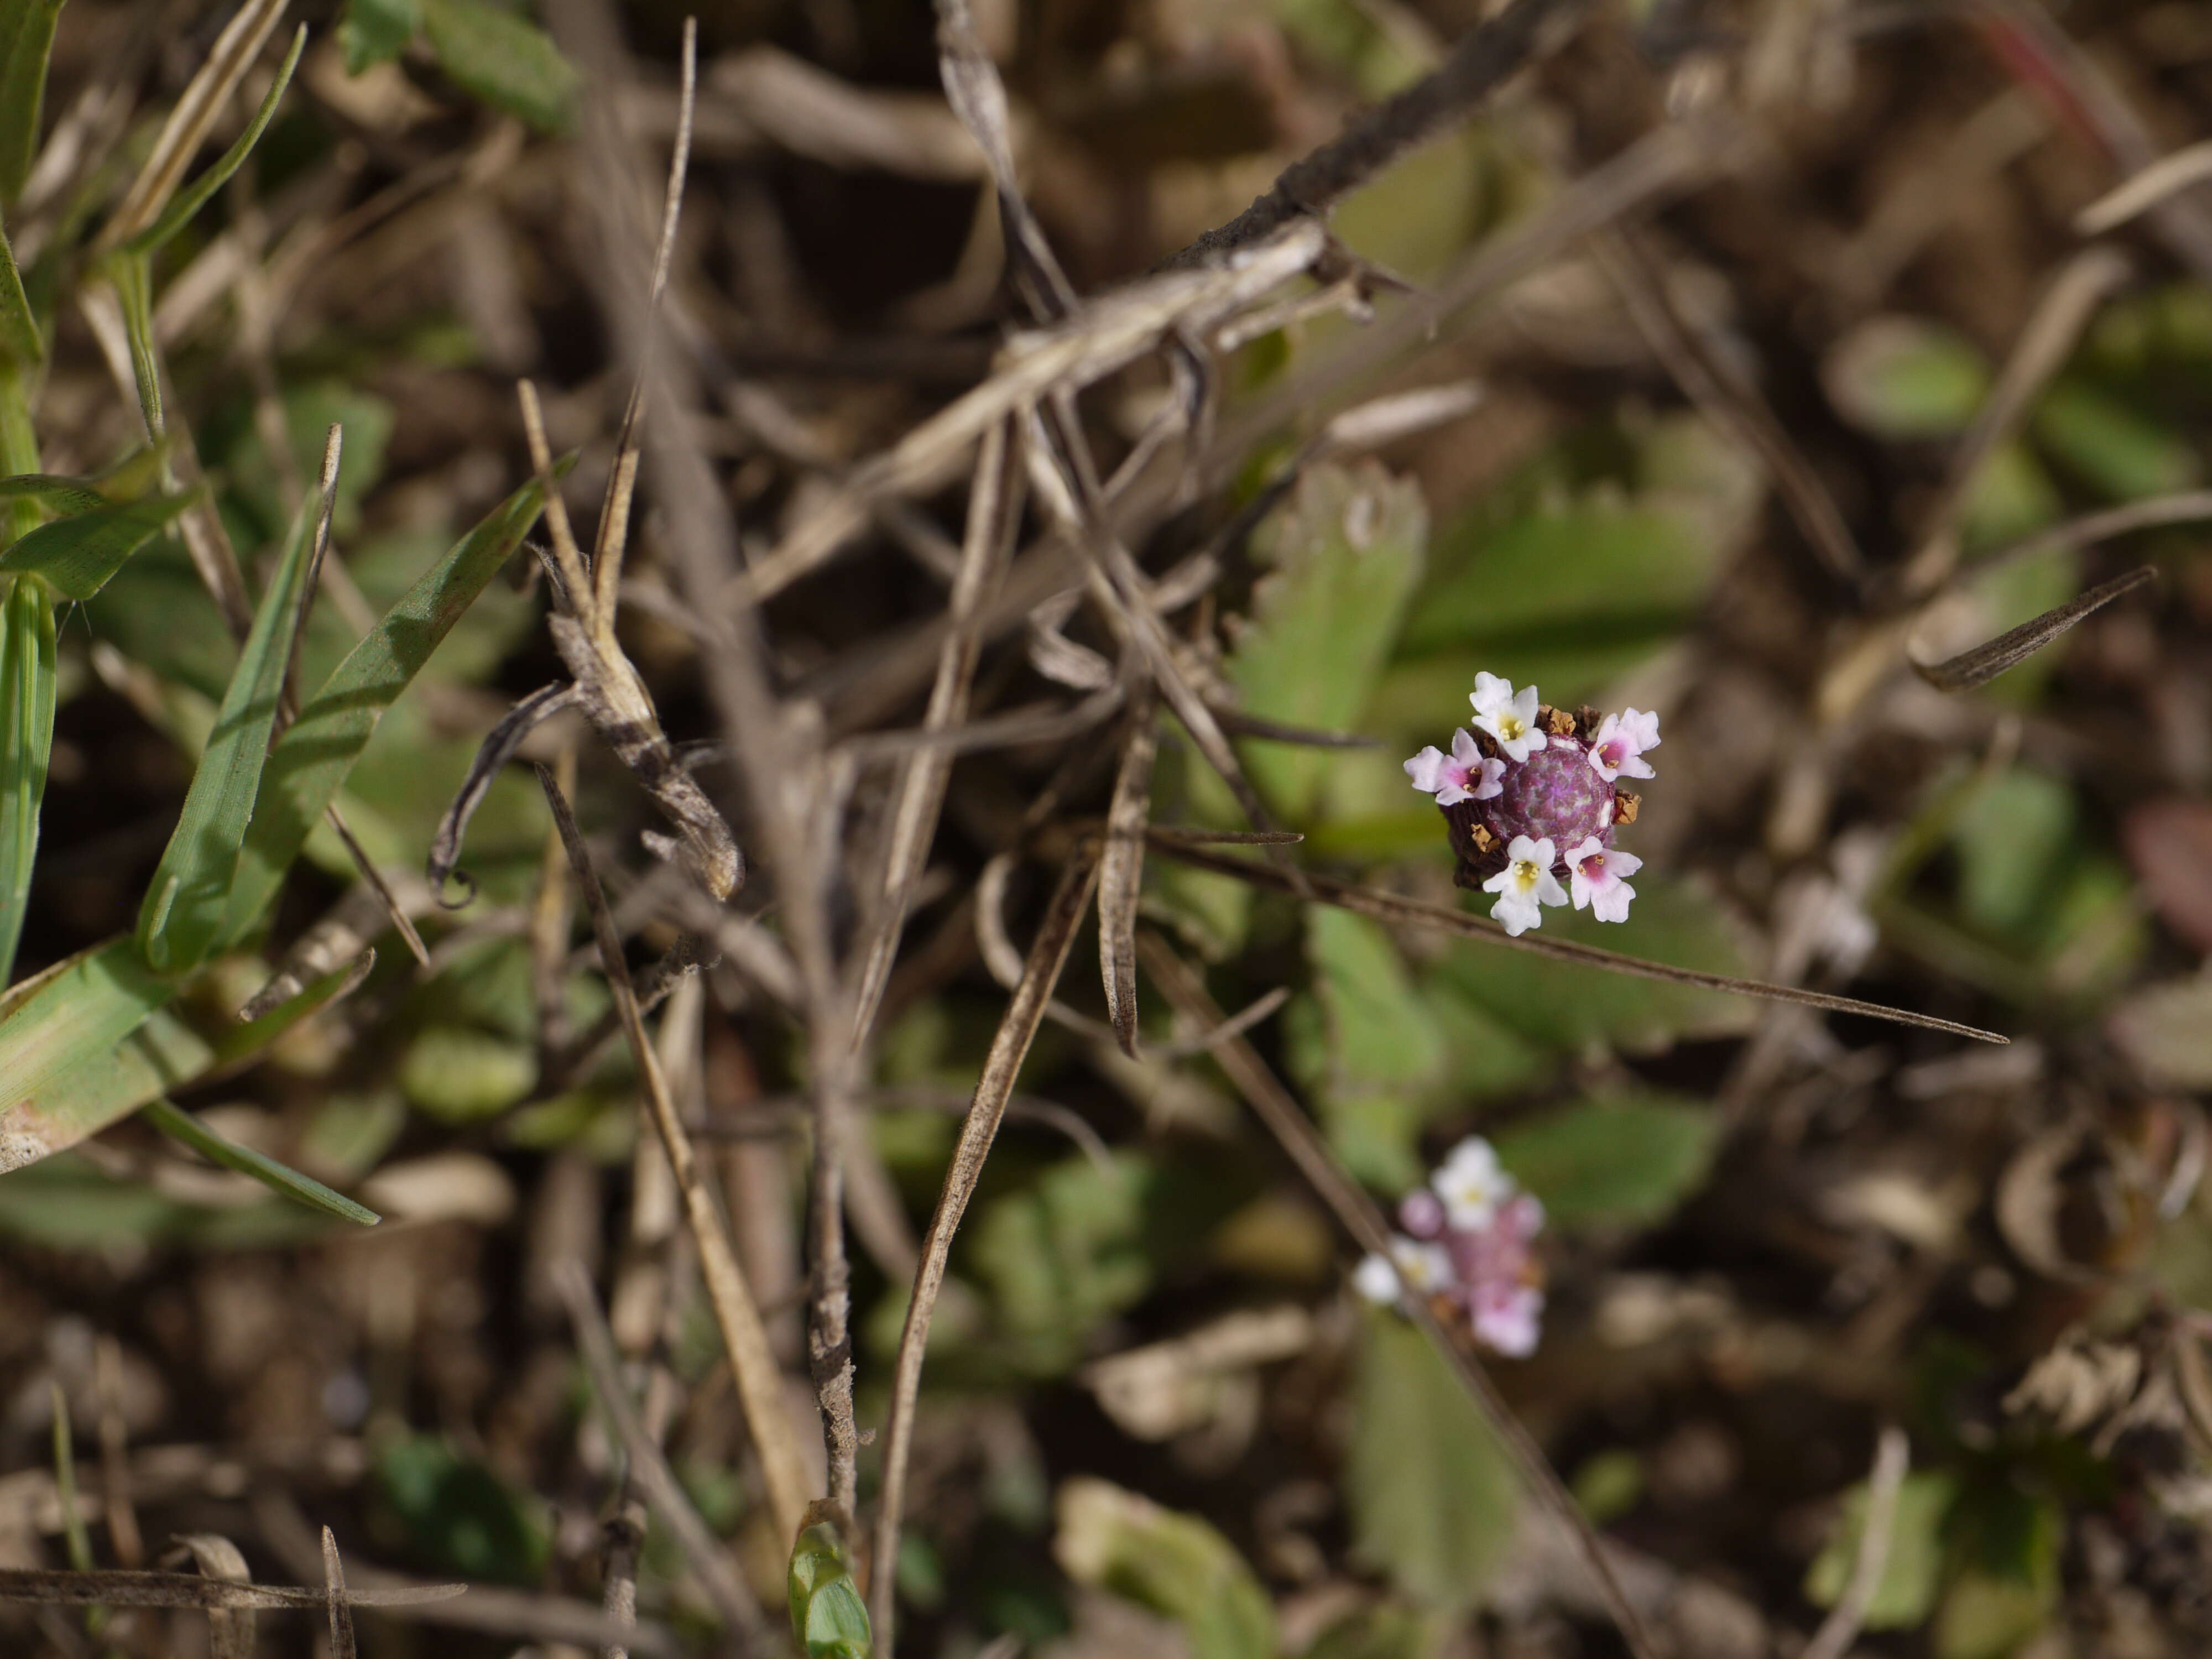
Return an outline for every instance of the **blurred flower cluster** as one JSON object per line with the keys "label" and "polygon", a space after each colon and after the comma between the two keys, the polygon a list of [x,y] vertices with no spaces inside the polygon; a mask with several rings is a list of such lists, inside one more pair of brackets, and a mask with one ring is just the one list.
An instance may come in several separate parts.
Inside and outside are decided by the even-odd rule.
{"label": "blurred flower cluster", "polygon": [[1529,1246],[1545,1220],[1542,1206],[1502,1168],[1489,1141],[1472,1136],[1455,1146],[1425,1185],[1401,1201],[1398,1218],[1404,1232],[1393,1237],[1389,1255],[1370,1255],[1356,1271],[1354,1283],[1363,1295],[1379,1304],[1397,1304],[1402,1291],[1448,1303],[1454,1317],[1464,1316],[1478,1340],[1506,1355],[1521,1358],[1533,1352],[1539,1340],[1544,1301],[1540,1269]]}
{"label": "blurred flower cluster", "polygon": [[1498,895],[1490,914],[1513,936],[1540,925],[1544,906],[1590,908],[1600,921],[1625,922],[1634,891],[1626,879],[1641,867],[1642,860],[1612,846],[1617,825],[1634,822],[1639,798],[1617,787],[1620,779],[1654,776],[1644,753],[1660,745],[1657,714],[1634,709],[1601,717],[1589,708],[1572,714],[1540,704],[1537,691],[1483,672],[1472,695],[1474,730],[1457,729],[1448,756],[1431,744],[1403,763],[1414,788],[1433,795],[1445,816],[1458,862],[1456,881]]}

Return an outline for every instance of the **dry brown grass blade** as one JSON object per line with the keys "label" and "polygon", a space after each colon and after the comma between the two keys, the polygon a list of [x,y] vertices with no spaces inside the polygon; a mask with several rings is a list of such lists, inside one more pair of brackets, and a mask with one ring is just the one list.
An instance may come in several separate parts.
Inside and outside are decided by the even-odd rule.
{"label": "dry brown grass blade", "polygon": [[224,28],[164,125],[143,166],[96,240],[95,251],[103,252],[118,246],[156,222],[233,92],[237,88],[279,22],[287,0],[246,0]]}
{"label": "dry brown grass blade", "polygon": [[947,762],[957,756],[996,748],[1021,747],[1064,742],[1109,720],[1126,702],[1126,690],[1117,683],[1071,707],[1041,702],[958,726],[862,733],[841,742],[836,752],[857,763],[907,757],[932,756]]}
{"label": "dry brown grass blade", "polygon": [[1712,423],[1759,458],[1772,477],[1801,532],[1836,579],[1856,585],[1867,574],[1864,558],[1838,506],[1812,465],[1756,387],[1746,382],[1677,309],[1668,290],[1665,273],[1634,233],[1614,228],[1592,239],[1594,250],[1626,306],[1633,322],[1680,388]]}
{"label": "dry brown grass blade", "polygon": [[2032,656],[2100,609],[2156,579],[2155,569],[2145,565],[2107,582],[1971,650],[1936,664],[1926,665],[1907,654],[1919,677],[1940,690],[1958,694],[1983,685]]}
{"label": "dry brown grass blade", "polygon": [[[1616,973],[1878,1019],[2001,1045],[2010,1041],[2002,1035],[1926,1015],[1801,988],[1674,967],[1531,932],[1516,938],[1507,935],[1498,924],[1468,913],[1336,880],[1308,871],[1303,874],[1312,898],[1393,925],[1428,927],[1488,944]],[[1164,852],[1188,864],[1286,894],[1297,891],[1287,874],[1273,866],[1204,852],[1182,837],[1153,834],[1148,838]]]}
{"label": "dry brown grass blade", "polygon": [[[325,1609],[331,1601],[329,1589],[240,1583],[195,1575],[150,1571],[99,1571],[82,1572],[46,1569],[0,1569],[0,1601],[49,1605],[134,1607],[191,1609],[252,1608]],[[457,1583],[341,1592],[350,1607],[399,1607],[451,1600],[466,1594],[469,1586]]]}
{"label": "dry brown grass blade", "polygon": [[969,0],[936,0],[940,75],[949,104],[987,158],[996,188],[1009,250],[1016,255],[1015,270],[1034,313],[1054,321],[1069,314],[1077,304],[1075,294],[1020,190],[1013,155],[1008,102],[1002,81],[977,35]]}
{"label": "dry brown grass blade", "polygon": [[1107,842],[1102,855],[1098,884],[1099,960],[1109,1021],[1122,1052],[1135,1059],[1138,1050],[1135,959],[1135,933],[1144,852],[1143,830],[1150,815],[1152,778],[1158,739],[1152,696],[1140,693],[1133,698],[1107,819]]}
{"label": "dry brown grass blade", "polygon": [[1899,1494],[1909,1468],[1909,1443],[1904,1431],[1893,1424],[1882,1427],[1868,1484],[1868,1498],[1856,1556],[1844,1590],[1800,1656],[1800,1659],[1844,1659],[1861,1632],[1888,1562]]}
{"label": "dry brown grass blade", "polygon": [[[457,867],[469,823],[495,779],[538,725],[580,702],[580,695],[572,682],[556,681],[520,700],[483,739],[464,783],[441,819],[428,854],[426,874],[430,889],[441,904],[457,908],[468,904],[475,896],[475,882]],[[444,896],[447,880],[458,877],[464,889],[463,896],[449,902]]]}
{"label": "dry brown grass blade", "polygon": [[674,1535],[688,1564],[729,1629],[755,1643],[766,1635],[768,1626],[759,1603],[698,1513],[641,1419],[624,1384],[615,1343],[585,1268],[571,1257],[555,1268],[556,1285],[568,1311],[579,1347],[596,1394],[613,1421],[629,1459],[631,1472],[645,1489],[658,1518]]}
{"label": "dry brown grass blade", "polygon": [[[243,1584],[251,1583],[251,1575],[242,1553],[230,1540],[213,1534],[179,1534],[174,1543],[190,1554],[204,1577]],[[208,1611],[210,1659],[253,1659],[256,1640],[255,1614],[252,1608],[211,1608]]]}
{"label": "dry brown grass blade", "polygon": [[526,437],[543,494],[555,562],[572,614],[548,616],[548,631],[573,678],[576,697],[594,727],[678,830],[688,863],[715,899],[726,899],[744,879],[744,860],[728,827],[697,783],[677,760],[667,741],[650,694],[614,636],[612,609],[601,609],[561,495],[536,390],[526,380],[517,386]]}
{"label": "dry brown grass blade", "polygon": [[975,1188],[1021,1069],[1079,927],[1097,873],[1098,849],[1095,838],[1085,837],[1070,848],[1016,988],[988,1051],[927,1232],[895,1362],[890,1404],[885,1428],[880,1505],[875,1530],[870,1611],[878,1651],[894,1652],[895,1572],[921,1376],[929,1328],[943,1281],[953,1237]]}
{"label": "dry brown grass blade", "polygon": [[406,905],[402,902],[360,841],[335,801],[325,808],[325,819],[349,855],[362,881],[362,890],[374,899],[381,915],[398,932],[417,964],[427,969],[430,965],[430,954]]}
{"label": "dry brown grass blade", "polygon": [[353,1625],[350,1600],[348,1596],[340,1553],[331,1528],[325,1525],[321,1534],[332,1659],[357,1659],[357,1647]]}
{"label": "dry brown grass blade", "polygon": [[787,1540],[796,1535],[809,1498],[807,1474],[783,1395],[782,1378],[756,1304],[739,1268],[731,1238],[671,1095],[631,987],[620,939],[574,817],[550,770],[536,768],[593,927],[604,972],[638,1066],[652,1120],[676,1176],[718,1326],[723,1337],[779,1534]]}
{"label": "dry brown grass blade", "polygon": [[2106,194],[2075,214],[2073,228],[2084,236],[2103,235],[2154,207],[2173,194],[2212,176],[2212,140],[2185,146],[2136,171]]}
{"label": "dry brown grass blade", "polygon": [[1152,276],[1090,300],[1063,325],[1014,337],[994,375],[911,430],[890,449],[852,471],[835,495],[800,520],[734,584],[733,599],[764,601],[830,559],[872,521],[872,503],[890,495],[913,493],[939,476],[949,462],[966,454],[992,425],[1037,404],[1056,388],[1081,389],[1147,354],[1178,329],[1201,335],[1310,266],[1324,252],[1327,239],[1318,225],[1301,222],[1236,254],[1219,266]]}
{"label": "dry brown grass blade", "polygon": [[[1443,1325],[1425,1299],[1407,1294],[1401,1306],[1436,1346],[1510,1451],[1528,1486],[1571,1533],[1597,1583],[1618,1631],[1636,1659],[1656,1659],[1650,1638],[1607,1560],[1599,1540],[1541,1451],[1500,1398],[1468,1342]],[[1249,1042],[1238,1036],[1217,1046],[1212,1056],[1343,1227],[1364,1250],[1389,1256],[1393,1232],[1384,1215],[1345,1170],[1304,1113]],[[1139,949],[1155,982],[1179,1012],[1204,1025],[1218,1027],[1224,1022],[1219,1010],[1197,975],[1158,937],[1148,931],[1140,937]]]}
{"label": "dry brown grass blade", "polygon": [[2212,490],[2199,489],[2149,497],[2068,520],[2039,531],[1973,562],[1961,574],[1973,577],[2011,564],[2063,551],[2074,551],[2144,529],[2212,519]]}
{"label": "dry brown grass blade", "polygon": [[1286,168],[1269,191],[1230,222],[1206,234],[1169,261],[1176,266],[1212,262],[1263,239],[1291,222],[1322,213],[1404,154],[1473,116],[1480,102],[1550,45],[1564,38],[1565,30],[1553,27],[1580,9],[1576,0],[1514,0],[1504,9],[1468,32],[1434,71],[1356,120],[1344,133]]}
{"label": "dry brown grass blade", "polygon": [[2062,365],[2099,305],[2132,274],[2130,262],[2115,249],[2100,246],[2085,249],[2068,262],[2045,288],[1986,398],[1954,447],[1946,479],[1902,580],[1908,598],[1921,599],[1942,585],[1956,569],[1960,551],[1956,524],[1977,474],[1992,451],[2016,429],[2039,392]]}
{"label": "dry brown grass blade", "polygon": [[596,611],[604,646],[611,647],[641,450],[636,438],[659,331],[649,325],[657,314],[667,286],[678,226],[696,119],[697,86],[697,20],[686,16],[683,39],[678,115],[649,289],[645,342],[626,408],[595,542]]}
{"label": "dry brown grass blade", "polygon": [[[968,520],[949,604],[949,623],[923,723],[924,732],[939,732],[956,727],[965,719],[981,646],[981,629],[986,610],[1002,580],[1018,532],[1022,497],[1018,429],[1011,420],[992,428],[983,440],[968,507]],[[915,754],[907,764],[891,816],[876,915],[854,998],[851,1039],[854,1048],[863,1046],[872,1026],[941,810],[954,750],[934,749]]]}

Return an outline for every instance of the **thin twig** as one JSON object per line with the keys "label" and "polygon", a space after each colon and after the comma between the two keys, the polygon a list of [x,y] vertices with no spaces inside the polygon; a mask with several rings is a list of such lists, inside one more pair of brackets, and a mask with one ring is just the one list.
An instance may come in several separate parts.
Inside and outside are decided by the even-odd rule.
{"label": "thin twig", "polygon": [[569,1313],[581,1356],[596,1393],[615,1425],[629,1459],[631,1471],[644,1486],[660,1522],[672,1532],[685,1559],[729,1629],[755,1644],[768,1633],[761,1607],[694,1506],[642,1422],[624,1384],[613,1338],[584,1267],[571,1257],[555,1267],[555,1284]]}
{"label": "thin twig", "polygon": [[1142,833],[1150,816],[1152,775],[1158,741],[1152,697],[1140,694],[1133,702],[1107,821],[1108,840],[1102,856],[1098,888],[1100,965],[1109,1022],[1120,1048],[1133,1060],[1138,1053],[1135,960],[1135,929],[1141,886],[1144,847]]}
{"label": "thin twig", "polygon": [[2069,260],[2046,288],[1984,403],[1954,447],[1944,484],[1921,532],[1919,545],[1902,577],[1908,597],[1921,598],[1942,585],[1956,567],[1960,551],[1956,522],[1984,463],[1998,444],[2015,430],[2037,394],[2063,362],[2098,306],[2129,276],[2132,269],[2126,258],[2113,248],[2099,246],[2086,249]]}
{"label": "thin twig", "polygon": [[1580,9],[1577,0],[1515,0],[1504,10],[1467,33],[1435,70],[1357,119],[1346,131],[1283,171],[1269,191],[1231,222],[1206,233],[1166,262],[1172,267],[1213,262],[1264,239],[1295,219],[1321,215],[1407,152],[1472,117],[1481,102],[1519,70],[1565,35],[1561,24]]}
{"label": "thin twig", "polygon": [[1909,1466],[1909,1442],[1902,1428],[1887,1424],[1881,1431],[1868,1486],[1868,1497],[1856,1560],[1844,1592],[1801,1654],[1799,1659],[1843,1659],[1857,1637],[1888,1564],[1899,1498]]}
{"label": "thin twig", "polygon": [[[1468,913],[1336,880],[1309,872],[1304,875],[1315,899],[1392,924],[1425,927],[1475,940],[1612,972],[1887,1021],[1997,1044],[2010,1041],[1996,1033],[1915,1012],[1805,988],[1676,967],[1535,933],[1510,937],[1498,924]],[[1296,890],[1285,874],[1272,866],[1204,852],[1179,837],[1155,834],[1149,838],[1162,850],[1182,862],[1290,895]]]}
{"label": "thin twig", "polygon": [[884,1441],[881,1500],[875,1532],[870,1613],[878,1650],[892,1653],[896,1560],[921,1376],[930,1324],[942,1285],[953,1237],[975,1188],[1013,1088],[1081,922],[1097,873],[1097,843],[1085,837],[1071,848],[1027,959],[1027,965],[988,1054],[927,1232],[896,1355]]}
{"label": "thin twig", "polygon": [[[1468,1344],[1443,1326],[1424,1298],[1407,1293],[1401,1304],[1445,1359],[1511,1454],[1524,1479],[1573,1535],[1589,1566],[1620,1635],[1636,1659],[1655,1659],[1651,1639],[1607,1560],[1596,1535],[1533,1439],[1507,1407]],[[1341,1167],[1321,1135],[1249,1042],[1239,1036],[1215,1049],[1213,1057],[1351,1237],[1364,1249],[1389,1256],[1393,1235],[1387,1218]],[[1147,931],[1139,938],[1139,949],[1153,978],[1173,1006],[1200,1024],[1218,1026],[1223,1016],[1197,975],[1157,935]]]}
{"label": "thin twig", "polygon": [[729,1358],[780,1535],[795,1537],[808,1501],[806,1474],[784,1401],[781,1380],[759,1312],[737,1262],[729,1235],[676,1107],[638,1008],[618,935],[574,815],[551,773],[540,764],[536,769],[597,936],[604,973],[632,1048],[652,1118],[677,1179],[700,1255],[702,1271]]}

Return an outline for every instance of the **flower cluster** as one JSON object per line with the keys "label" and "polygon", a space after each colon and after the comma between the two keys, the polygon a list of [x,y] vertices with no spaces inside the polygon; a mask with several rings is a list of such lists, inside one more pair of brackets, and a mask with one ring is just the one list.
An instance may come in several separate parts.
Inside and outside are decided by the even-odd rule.
{"label": "flower cluster", "polygon": [[1506,1356],[1524,1357],[1536,1347],[1544,1303],[1540,1273],[1529,1247],[1544,1220],[1542,1206],[1503,1170],[1490,1143],[1478,1136],[1462,1141],[1435,1171],[1429,1185],[1407,1195],[1398,1211],[1403,1233],[1393,1238],[1389,1255],[1370,1255],[1355,1273],[1355,1286],[1369,1299],[1382,1304],[1397,1303],[1401,1290],[1449,1303],[1452,1316],[1466,1318],[1478,1340]]}
{"label": "flower cluster", "polygon": [[1616,826],[1634,822],[1639,798],[1617,786],[1620,778],[1649,779],[1654,773],[1643,755],[1659,745],[1658,714],[1633,708],[1601,717],[1588,708],[1572,714],[1540,704],[1537,692],[1485,672],[1476,676],[1473,727],[1455,732],[1449,756],[1430,745],[1403,763],[1415,789],[1432,794],[1444,814],[1457,860],[1456,882],[1498,895],[1490,914],[1514,936],[1540,925],[1545,906],[1589,908],[1600,921],[1625,922],[1635,890],[1626,882],[1643,861],[1612,846]]}

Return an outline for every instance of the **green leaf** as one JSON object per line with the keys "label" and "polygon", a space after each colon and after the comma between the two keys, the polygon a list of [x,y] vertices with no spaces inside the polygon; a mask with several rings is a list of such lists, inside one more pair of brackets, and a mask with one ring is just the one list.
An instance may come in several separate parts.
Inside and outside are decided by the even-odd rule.
{"label": "green leaf", "polygon": [[[1945,1556],[1941,1530],[1958,1492],[1956,1480],[1941,1472],[1907,1474],[1898,1492],[1888,1554],[1863,1620],[1867,1629],[1911,1629],[1923,1624],[1934,1611]],[[1869,1487],[1862,1481],[1845,1498],[1839,1526],[1807,1574],[1803,1593],[1814,1606],[1831,1609],[1840,1600],[1858,1559],[1869,1498]]]}
{"label": "green leaf", "polygon": [[1954,1529],[1960,1534],[1963,1565],[1950,1580],[1937,1613],[1930,1649],[1936,1659],[2005,1659],[2051,1626],[2062,1593],[2060,1556],[2067,1530],[2064,1513],[2055,1503],[2009,1490],[1966,1494],[1954,1511]]}
{"label": "green leaf", "polygon": [[1517,1505],[1516,1480],[1507,1454],[1492,1427],[1420,1331],[1392,1313],[1370,1309],[1364,1315],[1346,1480],[1356,1556],[1413,1598],[1455,1612],[1473,1607],[1512,1540]]}
{"label": "green leaf", "polygon": [[433,1026],[415,1036],[401,1062],[398,1081],[410,1102],[443,1123],[460,1125],[495,1115],[526,1098],[538,1081],[538,1062],[530,1047],[489,1033],[463,1027]]}
{"label": "green leaf", "polygon": [[1058,1376],[1078,1364],[1097,1325],[1140,1301],[1152,1282],[1143,1185],[1148,1169],[1141,1158],[1124,1152],[1105,1169],[1079,1155],[1049,1169],[1025,1189],[997,1198],[983,1207],[969,1228],[964,1248],[971,1270],[990,1292],[998,1328],[996,1349],[1009,1361],[1033,1376]]}
{"label": "green leaf", "polygon": [[337,33],[348,76],[356,76],[374,65],[397,60],[422,26],[422,9],[418,0],[349,0]]}
{"label": "green leaf", "polygon": [[106,260],[103,267],[113,286],[123,321],[137,388],[147,430],[158,439],[165,431],[162,386],[153,313],[152,282],[149,256],[125,248]]}
{"label": "green leaf", "polygon": [[809,1659],[868,1659],[872,1650],[872,1633],[867,1611],[853,1577],[851,1559],[834,1522],[823,1521],[805,1527],[796,1539],[787,1572],[787,1601],[794,1637]]}
{"label": "green leaf", "polygon": [[237,863],[225,934],[234,941],[252,929],[388,708],[516,547],[539,511],[540,495],[534,483],[519,490],[424,574],[346,657],[306,705],[269,757],[251,826]]}
{"label": "green leaf", "polygon": [[125,256],[147,256],[169,241],[229,179],[242,165],[265,131],[297,65],[307,40],[307,26],[301,24],[268,91],[246,129],[217,161],[190,185],[177,193],[157,221],[123,245]]}
{"label": "green leaf", "polygon": [[203,1154],[214,1163],[252,1176],[276,1192],[301,1204],[365,1226],[374,1226],[381,1219],[377,1214],[309,1177],[258,1152],[228,1140],[163,1098],[149,1102],[142,1113],[153,1126]]}
{"label": "green leaf", "polygon": [[1139,1494],[1085,1475],[1063,1482],[1058,1495],[1054,1557],[1077,1583],[1105,1589],[1178,1621],[1187,1635],[1193,1659],[1273,1659],[1278,1648],[1273,1607],[1249,1565],[1229,1541],[1209,1523],[1197,1516],[1170,1510]]}
{"label": "green leaf", "polygon": [[51,600],[39,581],[18,579],[9,593],[0,619],[0,986],[12,976],[39,840],[40,817],[52,740],[57,696],[56,630]]}
{"label": "green leaf", "polygon": [[274,579],[262,598],[173,834],[142,904],[137,934],[149,962],[157,971],[182,973],[198,966],[216,949],[222,935],[233,877],[251,823],[297,632],[306,608],[301,599],[309,579],[320,501],[312,495],[302,502]]}
{"label": "green leaf", "polygon": [[0,1170],[13,1170],[64,1149],[201,1073],[213,1051],[187,1027],[162,1012],[177,988],[147,967],[133,939],[126,936],[87,950],[10,989],[0,1005]]}
{"label": "green leaf", "polygon": [[[1676,1041],[1742,1034],[1757,1020],[1758,1005],[1745,998],[1536,958],[1472,941],[1456,941],[1440,962],[1431,982],[1438,990],[1467,1000],[1534,1044],[1571,1053],[1600,1044],[1635,1051],[1662,1050]],[[1631,922],[1600,925],[1589,913],[1558,908],[1545,915],[1545,932],[1670,965],[1741,977],[1753,972],[1734,929],[1711,899],[1692,885],[1639,876]]]}
{"label": "green leaf", "polygon": [[[1371,461],[1355,467],[1316,466],[1303,475],[1289,501],[1254,536],[1254,553],[1271,568],[1254,588],[1251,616],[1240,630],[1228,670],[1249,714],[1287,725],[1328,731],[1347,730],[1358,722],[1394,642],[1424,564],[1428,519],[1421,489],[1412,480],[1393,479]],[[1263,741],[1243,744],[1245,766],[1264,794],[1294,823],[1311,817],[1324,776],[1339,758],[1327,750]]]}
{"label": "green leaf", "polygon": [[484,1464],[464,1458],[442,1439],[428,1435],[392,1439],[378,1452],[374,1467],[375,1492],[384,1509],[378,1532],[396,1533],[398,1547],[433,1571],[538,1589],[550,1557],[550,1540],[540,1500],[510,1486]]}
{"label": "green leaf", "polygon": [[2133,500],[2194,487],[2202,475],[2202,466],[2191,444],[2169,428],[2082,380],[2062,377],[2045,392],[2033,416],[2032,429],[2039,444],[2084,482],[2115,500]]}
{"label": "green leaf", "polygon": [[123,563],[176,518],[196,497],[191,495],[157,497],[118,505],[101,504],[32,530],[0,554],[0,575],[36,574],[65,599],[81,601],[93,598],[112,580]]}
{"label": "green leaf", "polygon": [[1961,908],[1974,925],[2000,935],[2021,936],[2048,909],[2059,890],[2058,877],[2073,852],[2078,811],[2072,790],[2061,778],[2026,768],[2015,768],[1988,780],[1969,799],[1954,828],[1952,839],[1960,864]]}
{"label": "green leaf", "polygon": [[1944,324],[1913,317],[1887,315],[1872,318],[1855,327],[1831,349],[1821,368],[1829,402],[1844,419],[1874,436],[1891,440],[1923,440],[1954,436],[1970,422],[1987,395],[1990,377],[1985,356],[1968,337]]}
{"label": "green leaf", "polygon": [[1682,1098],[1656,1094],[1626,1094],[1588,1098],[1525,1117],[1492,1138],[1501,1164],[1543,1202],[1548,1219],[1561,1228],[1648,1224],[1663,1219],[1704,1182],[1714,1152],[1720,1123],[1710,1108]]}
{"label": "green leaf", "polygon": [[12,205],[21,192],[38,148],[41,112],[51,48],[62,0],[0,0],[0,204]]}
{"label": "green leaf", "polygon": [[426,0],[424,18],[430,46],[445,71],[459,86],[484,102],[514,115],[543,131],[556,131],[567,126],[578,84],[577,74],[546,33],[524,19],[477,0]]}
{"label": "green leaf", "polygon": [[39,324],[24,289],[3,227],[0,225],[0,368],[31,369],[43,361],[44,347]]}
{"label": "green leaf", "polygon": [[1419,1097],[1442,1075],[1446,1055],[1443,1036],[1389,936],[1377,923],[1340,908],[1315,907],[1307,918],[1307,946],[1319,1016],[1319,1053],[1302,1041],[1297,1071],[1316,1097],[1328,1139],[1357,1178],[1395,1191],[1417,1183],[1422,1173],[1413,1145],[1423,1117]]}

